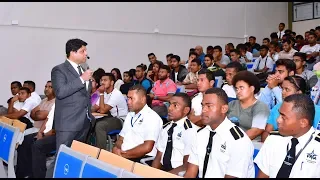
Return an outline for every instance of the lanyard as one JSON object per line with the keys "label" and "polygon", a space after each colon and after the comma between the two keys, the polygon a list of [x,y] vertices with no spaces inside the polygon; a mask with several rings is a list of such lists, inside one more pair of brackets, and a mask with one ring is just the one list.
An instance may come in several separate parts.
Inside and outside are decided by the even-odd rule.
{"label": "lanyard", "polygon": [[[301,153],[311,141],[313,137],[313,134],[316,132],[313,132],[305,145],[298,153],[295,158],[295,162],[297,160]],[[289,143],[287,146],[287,154],[289,150]]]}
{"label": "lanyard", "polygon": [[133,126],[139,118],[141,115],[140,113],[139,115],[134,122],[135,123],[132,123],[133,119],[133,116],[131,119],[131,124],[132,128]]}

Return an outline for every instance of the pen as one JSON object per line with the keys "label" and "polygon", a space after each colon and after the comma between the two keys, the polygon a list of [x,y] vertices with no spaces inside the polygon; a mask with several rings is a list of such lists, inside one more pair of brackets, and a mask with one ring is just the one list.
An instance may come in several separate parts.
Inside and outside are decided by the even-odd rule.
{"label": "pen", "polygon": [[301,165],[300,171],[301,169],[302,171],[302,167],[304,162],[302,160]]}

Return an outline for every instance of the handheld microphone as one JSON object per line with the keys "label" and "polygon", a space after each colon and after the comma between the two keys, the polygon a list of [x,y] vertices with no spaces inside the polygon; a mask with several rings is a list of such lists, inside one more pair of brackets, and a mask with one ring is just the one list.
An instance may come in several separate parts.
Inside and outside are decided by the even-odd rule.
{"label": "handheld microphone", "polygon": [[88,56],[85,57],[88,59],[90,59],[90,57]]}

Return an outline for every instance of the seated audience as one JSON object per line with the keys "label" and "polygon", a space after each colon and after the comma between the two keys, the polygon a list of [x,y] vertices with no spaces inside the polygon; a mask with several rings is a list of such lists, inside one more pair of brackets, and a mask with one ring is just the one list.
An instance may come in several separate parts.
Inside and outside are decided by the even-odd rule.
{"label": "seated audience", "polygon": [[234,49],[235,49],[233,43],[229,43],[225,45],[225,55],[229,57],[229,59],[231,59],[230,55],[230,51]]}
{"label": "seated audience", "polygon": [[197,94],[192,98],[191,111],[188,116],[188,118],[191,122],[197,126],[197,129],[203,126],[201,119],[202,106],[201,103],[203,99],[203,95],[205,91],[214,86],[215,78],[214,73],[209,70],[205,69],[201,69],[198,73],[197,87],[199,92],[198,94]]}
{"label": "seated audience", "polygon": [[[140,85],[135,85],[130,88],[127,96],[128,98],[128,104],[129,112],[125,119],[123,127],[119,135],[120,135],[113,148],[112,152],[118,155],[131,160],[135,162],[140,162],[141,159],[149,157],[155,157],[157,152],[155,145],[157,143],[159,135],[162,129],[163,124],[162,120],[157,113],[152,110],[146,103],[146,92],[144,88]],[[168,65],[165,67],[169,69]],[[148,161],[149,165],[152,164]]]}
{"label": "seated audience", "polygon": [[279,55],[279,59],[288,59],[293,60],[293,57],[294,53],[298,52],[296,50],[292,48],[293,44],[293,42],[292,41],[288,39],[289,40],[285,40],[282,42],[282,46],[283,50],[281,51],[280,51]]}
{"label": "seated audience", "polygon": [[134,81],[134,85],[139,84],[140,84],[144,87],[148,94],[149,93],[150,93],[153,84],[151,80],[147,79],[145,76],[145,71],[143,65],[141,64],[136,67],[136,71],[135,75],[137,79],[137,80]]}
{"label": "seated audience", "polygon": [[253,160],[254,147],[251,141],[242,129],[236,126],[227,118],[228,106],[228,98],[225,92],[219,88],[210,88],[205,93],[202,102],[203,107],[202,112],[204,127],[198,130],[196,137],[191,146],[191,152],[188,159],[188,164],[186,172],[184,176],[186,178],[197,178],[195,177],[204,178],[253,178],[255,175]]}
{"label": "seated audience", "polygon": [[241,64],[243,70],[247,70],[247,66],[245,60],[240,58],[241,56],[240,57],[240,52],[236,49],[234,49],[230,51],[230,55],[232,63],[233,62],[237,62]]}
{"label": "seated audience", "polygon": [[277,35],[278,39],[281,39],[284,34],[285,34],[285,29],[284,31],[285,25],[284,23],[280,23],[278,27],[279,31],[278,30]]}
{"label": "seated audience", "polygon": [[[288,96],[292,95],[293,94],[305,94],[307,85],[305,80],[301,77],[297,76],[289,76],[284,79],[284,80],[281,86],[282,86],[283,91],[282,92],[282,98],[284,99]],[[262,136],[262,142],[266,141],[265,140],[272,131],[278,131],[278,129],[277,120],[280,115],[279,112],[280,106],[281,108],[282,103],[280,103],[275,106],[272,109],[269,116],[265,130]],[[315,106],[315,111],[316,113],[313,125],[314,128],[317,128],[320,118],[320,106],[316,105]]]}
{"label": "seated audience", "polygon": [[114,76],[110,73],[106,73],[101,79],[101,86],[99,87],[100,97],[96,104],[94,106],[92,111],[97,112],[104,114],[108,114],[107,116],[101,117],[96,119],[95,127],[96,139],[96,146],[102,149],[106,149],[107,139],[107,135],[109,131],[116,130],[120,130],[122,127],[121,118],[125,118],[128,112],[128,109],[126,101],[123,95],[118,89],[114,88],[115,80]]}
{"label": "seated audience", "polygon": [[56,140],[54,131],[52,128],[54,113],[55,104],[53,103],[49,110],[42,110],[43,115],[46,114],[45,120],[38,132],[33,133],[25,136],[22,144],[18,146],[17,150],[18,154],[17,158],[16,175],[17,178],[26,178],[24,177],[33,178],[46,178],[46,161],[47,155],[56,149]]}
{"label": "seated audience", "polygon": [[203,68],[205,68],[205,69],[210,67],[214,67],[214,64],[213,55],[209,54],[206,54],[204,60],[204,64]]}
{"label": "seated audience", "polygon": [[265,45],[269,47],[270,43],[270,39],[268,38],[264,38],[262,42],[262,45]]}
{"label": "seated audience", "polygon": [[[35,102],[34,99],[31,98],[31,92],[29,88],[25,87],[21,87],[19,91],[19,96],[15,96],[14,99],[13,97],[9,103],[8,112],[10,112],[6,115],[4,115],[8,118],[13,119],[19,119],[19,120],[27,125],[26,129],[32,128],[33,126],[34,121],[30,116],[31,112],[35,107],[39,105],[39,103]],[[13,106],[15,101],[17,101],[18,100],[21,104],[21,106],[17,109],[15,111]]]}
{"label": "seated audience", "polygon": [[30,89],[31,93],[31,99],[35,100],[33,101],[36,102],[38,104],[40,104],[41,100],[41,97],[35,92],[36,86],[36,84],[32,81],[24,81],[23,86],[24,87],[26,87]]}
{"label": "seated audience", "polygon": [[269,48],[267,46],[263,45],[260,47],[260,55],[258,59],[256,59],[253,66],[254,72],[261,73],[265,73],[272,72],[273,70],[273,65],[274,63],[272,59],[268,56],[267,55]]}
{"label": "seated audience", "polygon": [[271,109],[277,104],[282,102],[282,96],[281,98],[282,90],[280,86],[283,81],[285,77],[294,75],[296,70],[296,68],[295,64],[292,60],[286,59],[278,59],[280,60],[276,61],[276,65],[275,74],[269,75],[266,81],[267,81],[267,86],[261,91],[259,96],[259,100],[267,104],[269,108],[270,109]]}
{"label": "seated audience", "polygon": [[295,62],[296,68],[296,75],[301,77],[305,80],[307,85],[306,90],[306,92],[308,95],[312,87],[316,85],[318,81],[318,79],[314,72],[310,71],[311,70],[306,69],[306,54],[301,52],[296,52],[293,57],[293,61]]}
{"label": "seated audience", "polygon": [[256,37],[252,36],[249,37],[249,42],[251,47],[251,51],[249,51],[253,54],[255,54],[255,53],[260,51],[260,46],[257,42],[256,44]]}
{"label": "seated audience", "polygon": [[234,86],[232,84],[232,80],[235,75],[239,72],[243,70],[245,70],[242,65],[238,62],[232,62],[228,64],[226,68],[226,80],[227,84],[224,84],[222,87],[222,88],[226,93],[228,96],[228,98],[236,98],[236,92]]}
{"label": "seated audience", "polygon": [[170,73],[170,78],[173,82],[177,83],[175,82],[182,82],[184,80],[188,73],[188,70],[184,67],[186,66],[180,65],[180,56],[176,55],[173,55],[171,58],[171,65],[172,69]]}
{"label": "seated audience", "polygon": [[[197,58],[197,53],[195,52],[190,52],[189,54],[189,58],[186,64],[185,63],[185,68],[189,69],[188,70],[189,73],[191,68],[190,66],[192,61],[193,60]],[[171,72],[173,68],[171,66]]]}
{"label": "seated audience", "polygon": [[164,125],[159,137],[158,141],[155,146],[156,146],[157,152],[156,156],[152,163],[152,167],[166,171],[177,175],[187,169],[188,162],[187,162],[191,149],[191,144],[196,136],[197,132],[196,133],[195,125],[191,123],[192,122],[186,118],[189,113],[191,108],[191,101],[188,95],[184,93],[176,93],[170,100],[170,105],[168,109],[168,118],[171,121]]}
{"label": "seated audience", "polygon": [[171,70],[171,58],[173,55],[174,54],[170,53],[166,55],[167,64]]}
{"label": "seated audience", "polygon": [[222,53],[222,49],[221,46],[215,46],[213,49],[213,51],[214,63],[220,67],[221,68],[225,69],[226,65],[229,63],[230,63],[230,58]]}
{"label": "seated audience", "polygon": [[119,91],[121,86],[121,85],[125,83],[123,82],[120,70],[117,68],[113,68],[111,71],[112,75],[113,74],[115,78],[114,88],[118,89]]}
{"label": "seated audience", "polygon": [[259,79],[252,73],[248,71],[241,71],[234,76],[232,81],[234,86],[236,90],[237,100],[232,101],[228,103],[229,108],[227,116],[231,120],[239,124],[239,127],[244,130],[250,139],[253,140],[260,141],[260,136],[263,132],[266,125],[266,121],[269,116],[270,111],[267,105],[255,98],[255,94],[257,94],[260,90],[260,86]]}
{"label": "seated audience", "polygon": [[296,42],[294,46],[294,49],[298,51],[300,51],[302,47],[306,44],[304,39],[302,35],[297,35],[296,38]]}
{"label": "seated audience", "polygon": [[274,62],[276,62],[279,58],[279,53],[276,51],[279,49],[278,44],[277,42],[270,42],[268,55],[267,56],[271,58],[273,61]]}
{"label": "seated audience", "polygon": [[207,46],[206,54],[211,54],[213,57],[213,46],[209,45],[210,46]]}
{"label": "seated audience", "polygon": [[120,86],[120,89],[121,93],[127,95],[129,88],[134,85],[133,80],[134,74],[131,74],[133,73],[129,71],[125,71],[123,74],[123,78],[124,84]]}
{"label": "seated audience", "polygon": [[319,62],[320,58],[320,44],[317,44],[317,40],[316,37],[317,37],[314,33],[310,33],[308,37],[308,44],[304,45],[299,51],[307,54],[307,60],[306,58],[307,65],[307,69],[309,70],[313,70],[313,65],[314,67],[315,63]]}
{"label": "seated audience", "polygon": [[10,86],[11,92],[13,97],[9,98],[7,102],[9,105],[10,100],[15,96],[18,96],[19,91],[22,86],[22,84],[18,81],[15,81],[11,82],[11,88]]}
{"label": "seated audience", "polygon": [[148,57],[150,63],[147,69],[144,69],[148,71],[152,70],[153,66],[154,63],[157,62],[162,63],[162,61],[157,60],[157,58],[154,53],[150,53],[149,52]]}
{"label": "seated audience", "polygon": [[[162,117],[168,116],[167,115],[167,106],[163,103],[165,102],[169,102],[169,101],[175,93],[177,89],[177,87],[175,83],[169,78],[170,72],[170,68],[166,65],[164,65],[160,67],[159,76],[159,80],[155,82],[153,87],[149,95],[152,101],[152,109]],[[172,62],[174,63],[176,58],[172,58]]]}
{"label": "seated audience", "polygon": [[192,60],[190,68],[191,68],[191,71],[187,74],[186,78],[181,82],[183,83],[175,83],[178,85],[184,85],[186,89],[196,89],[197,87],[197,83],[198,73],[201,68],[201,64],[199,63],[201,63],[199,59],[196,59]]}
{"label": "seated audience", "polygon": [[195,51],[194,51],[197,55],[197,59],[198,57],[201,62],[201,64],[204,64],[204,60],[205,54],[203,51],[203,47],[199,45],[198,44],[195,48]]}
{"label": "seated audience", "polygon": [[279,133],[275,133],[268,136],[254,160],[259,169],[258,178],[319,178],[319,168],[318,153],[320,149],[319,143],[318,132],[312,126],[315,113],[313,101],[307,95],[299,94],[294,94],[285,98],[279,110],[281,114],[277,120],[279,127]]}
{"label": "seated audience", "polygon": [[241,62],[251,62],[253,59],[253,55],[250,51],[249,53],[247,46],[244,44],[238,44],[236,47],[236,48],[239,52],[241,56],[241,58],[240,56]]}
{"label": "seated audience", "polygon": [[[152,70],[147,72],[147,74],[146,78],[152,81],[153,82],[157,81],[158,79],[158,75],[160,67],[162,64],[163,63],[155,62],[153,65]],[[172,65],[172,59],[171,61],[171,67]]]}

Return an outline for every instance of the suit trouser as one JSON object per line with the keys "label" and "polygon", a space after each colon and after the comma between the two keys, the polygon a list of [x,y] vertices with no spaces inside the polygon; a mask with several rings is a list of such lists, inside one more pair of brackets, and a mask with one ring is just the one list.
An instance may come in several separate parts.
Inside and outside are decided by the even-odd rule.
{"label": "suit trouser", "polygon": [[107,116],[96,120],[95,128],[96,138],[96,145],[97,147],[102,149],[106,149],[107,139],[107,133],[113,130],[121,130],[122,127],[121,120],[118,118],[110,116]]}
{"label": "suit trouser", "polygon": [[[82,130],[78,131],[56,131],[56,157],[59,150],[59,148],[61,144],[65,144],[66,146],[71,147],[72,141],[75,140],[82,142],[85,142],[86,138],[90,128],[90,123],[88,119],[86,117],[86,122],[85,122],[83,127]],[[54,165],[56,160],[55,158],[55,161],[52,162],[48,168],[46,175],[46,178],[52,178],[53,176]]]}
{"label": "suit trouser", "polygon": [[44,138],[37,140],[34,138],[37,134],[38,133],[34,133],[28,135],[24,137],[24,140],[22,144],[18,146],[17,168],[16,173],[17,178],[22,178],[26,176],[38,178],[44,178],[46,173],[46,155],[55,150],[56,146],[55,136],[45,136]]}

